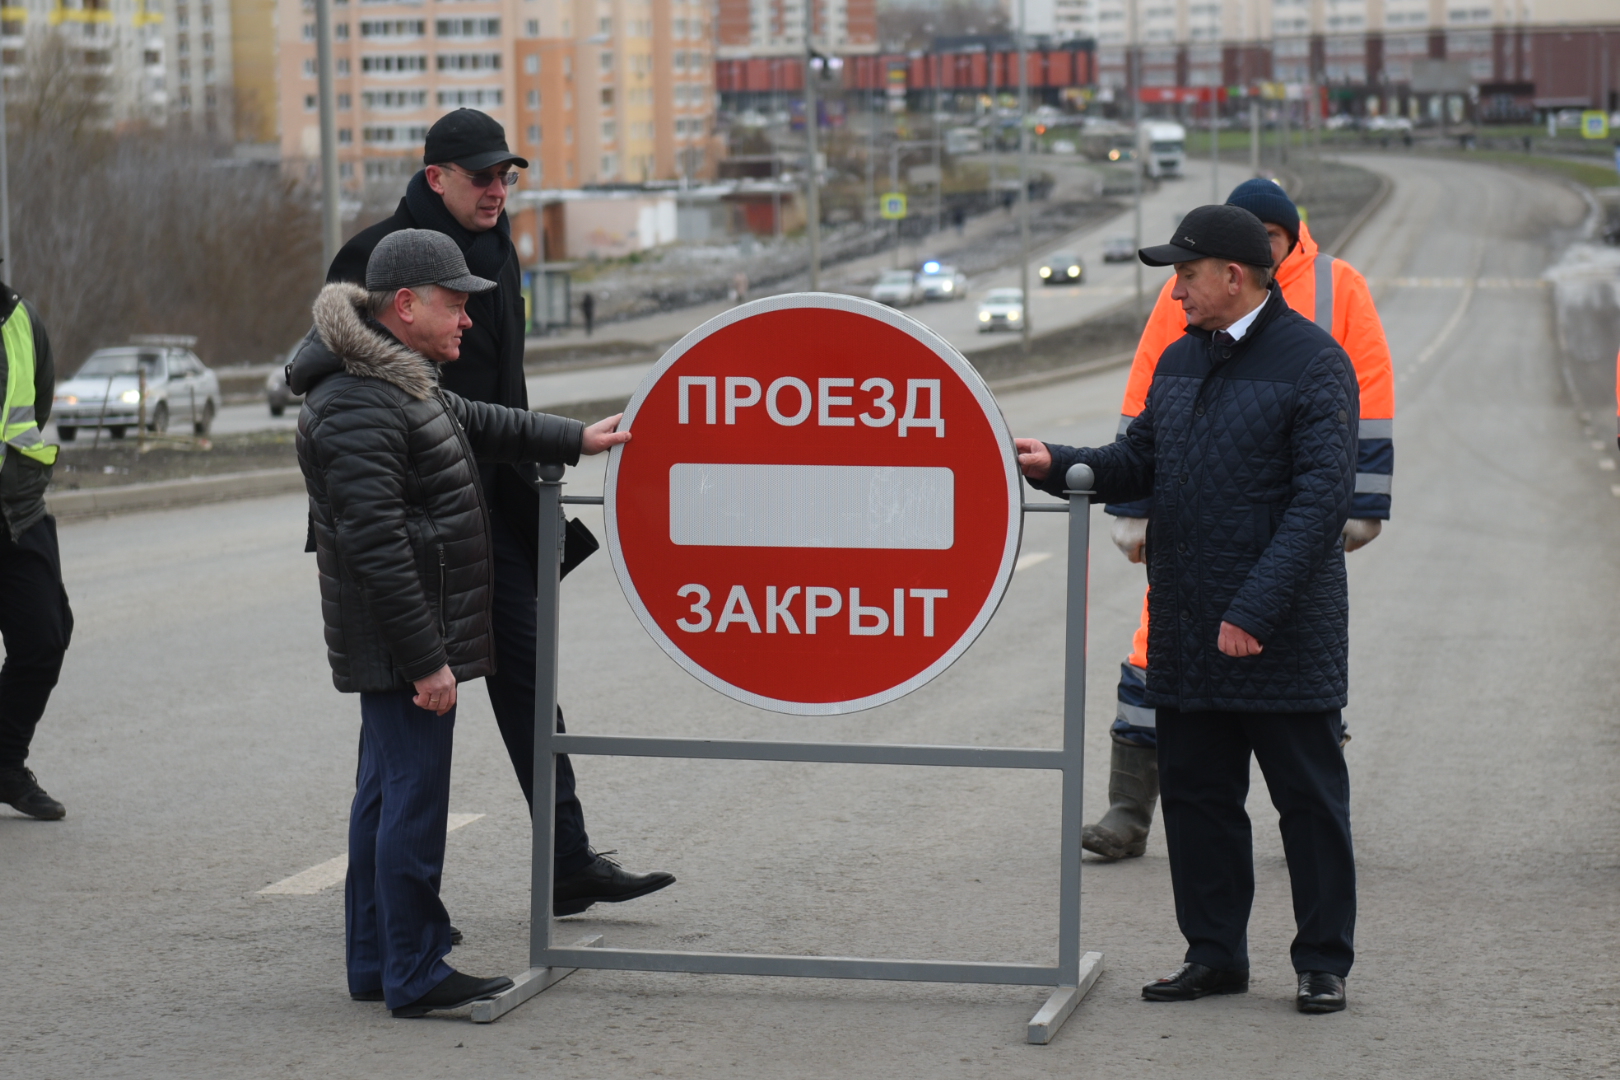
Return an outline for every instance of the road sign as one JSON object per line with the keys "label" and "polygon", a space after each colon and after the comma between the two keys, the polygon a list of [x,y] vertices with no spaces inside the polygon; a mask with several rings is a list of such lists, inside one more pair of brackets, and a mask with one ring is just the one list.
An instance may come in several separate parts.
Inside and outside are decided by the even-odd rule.
{"label": "road sign", "polygon": [[730,697],[773,711],[805,715],[841,714],[874,707],[923,686],[962,654],[991,618],[1011,575],[1021,532],[1021,488],[1011,436],[986,385],[956,350],[920,323],[883,305],[852,297],[810,293],[769,298],[738,306],[697,328],[668,352],[643,382],[624,413],[634,438],[610,457],[604,492],[607,542],[618,579],[645,629],[689,674]]}
{"label": "road sign", "polygon": [[1580,125],[1582,137],[1586,139],[1604,139],[1609,137],[1609,119],[1606,112],[1599,110],[1582,111]]}
{"label": "road sign", "polygon": [[890,192],[880,196],[880,216],[885,219],[892,220],[904,219],[907,215],[907,196],[903,193]]}

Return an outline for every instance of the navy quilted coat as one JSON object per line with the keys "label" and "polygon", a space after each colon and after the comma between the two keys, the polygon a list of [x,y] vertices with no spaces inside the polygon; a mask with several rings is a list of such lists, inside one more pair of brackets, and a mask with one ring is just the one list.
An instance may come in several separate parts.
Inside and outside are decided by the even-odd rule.
{"label": "navy quilted coat", "polygon": [[[1346,354],[1328,333],[1288,308],[1275,284],[1263,309],[1241,341],[1218,345],[1207,331],[1191,329],[1162,355],[1144,409],[1117,443],[1092,449],[1052,446],[1053,469],[1040,487],[1059,494],[1068,466],[1081,461],[1095,469],[1098,501],[1123,502],[1152,495],[1148,561],[1150,620],[1147,703],[1189,711],[1317,711],[1341,708],[1347,699],[1348,601],[1341,537],[1354,492],[1357,455],[1358,393],[1355,373]],[[1217,651],[1218,628],[1223,619],[1251,633],[1264,647],[1258,657],[1232,658]]]}

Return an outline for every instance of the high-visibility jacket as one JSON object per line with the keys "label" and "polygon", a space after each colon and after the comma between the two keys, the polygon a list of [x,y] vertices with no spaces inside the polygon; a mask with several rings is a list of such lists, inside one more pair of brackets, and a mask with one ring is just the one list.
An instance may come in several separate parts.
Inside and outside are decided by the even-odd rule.
{"label": "high-visibility jacket", "polygon": [[44,441],[40,427],[50,414],[54,384],[54,368],[48,339],[32,307],[4,285],[0,285],[0,362],[4,369],[0,379],[5,398],[0,404],[0,513],[13,538],[18,537],[45,515],[44,495],[59,448]]}
{"label": "high-visibility jacket", "polygon": [[[1393,462],[1394,382],[1390,350],[1365,278],[1345,261],[1322,253],[1302,221],[1298,242],[1277,270],[1277,280],[1290,307],[1329,331],[1348,353],[1357,374],[1360,397],[1359,456],[1352,518],[1389,518]],[[1123,402],[1119,430],[1120,436],[1143,408],[1161,353],[1185,333],[1186,322],[1179,302],[1172,299],[1173,277],[1162,289],[1137,348]],[[1108,512],[1121,516],[1146,517],[1148,512],[1145,502],[1108,506]]]}

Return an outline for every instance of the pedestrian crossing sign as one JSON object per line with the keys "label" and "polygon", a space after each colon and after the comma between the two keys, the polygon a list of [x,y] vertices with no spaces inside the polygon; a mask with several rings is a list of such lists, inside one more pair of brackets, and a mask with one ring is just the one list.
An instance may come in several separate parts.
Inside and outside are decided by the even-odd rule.
{"label": "pedestrian crossing sign", "polygon": [[907,196],[903,193],[884,193],[880,198],[880,216],[885,219],[890,220],[904,219],[907,215]]}
{"label": "pedestrian crossing sign", "polygon": [[1581,134],[1584,139],[1606,139],[1609,135],[1609,119],[1606,112],[1599,110],[1582,111],[1581,118]]}

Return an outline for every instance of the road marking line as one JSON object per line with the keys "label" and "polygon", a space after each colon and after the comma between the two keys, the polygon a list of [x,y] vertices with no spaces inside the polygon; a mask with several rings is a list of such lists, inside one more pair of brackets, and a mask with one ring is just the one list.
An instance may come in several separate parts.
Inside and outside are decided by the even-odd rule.
{"label": "road marking line", "polygon": [[1020,557],[1015,564],[1015,572],[1027,569],[1047,560],[1052,557],[1051,552],[1031,552]]}
{"label": "road marking line", "polygon": [[1616,463],[1614,459],[1610,458],[1600,458],[1598,461],[1598,466],[1600,470],[1609,471],[1614,471],[1616,468]]}
{"label": "road marking line", "polygon": [[[259,890],[259,895],[315,895],[345,880],[348,867],[348,854],[343,854]],[[486,816],[480,813],[450,813],[447,820],[447,834]]]}
{"label": "road marking line", "polygon": [[1615,485],[1611,485],[1611,494],[1620,499],[1620,483]]}

